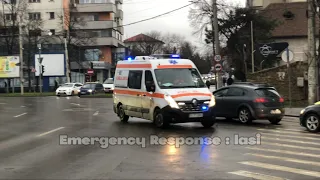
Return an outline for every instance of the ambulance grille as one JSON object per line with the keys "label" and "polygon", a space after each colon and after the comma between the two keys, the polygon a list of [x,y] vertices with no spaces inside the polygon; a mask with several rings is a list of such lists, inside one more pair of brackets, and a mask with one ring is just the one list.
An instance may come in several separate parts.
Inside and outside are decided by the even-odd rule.
{"label": "ambulance grille", "polygon": [[[183,111],[202,111],[202,110],[201,108],[205,101],[198,101],[198,103],[195,107],[193,103],[192,105],[192,102],[189,101],[187,102],[181,102],[186,104],[184,105],[179,105],[179,108]],[[179,101],[178,103],[180,103]]]}

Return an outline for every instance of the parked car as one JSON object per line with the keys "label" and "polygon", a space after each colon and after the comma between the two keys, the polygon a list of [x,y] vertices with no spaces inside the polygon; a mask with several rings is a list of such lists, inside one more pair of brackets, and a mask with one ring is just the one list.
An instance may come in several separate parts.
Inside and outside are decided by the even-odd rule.
{"label": "parked car", "polygon": [[224,117],[228,119],[237,118],[243,123],[247,124],[252,122],[254,120],[261,119],[265,119],[269,120],[273,124],[278,124],[282,119],[285,113],[284,106],[284,100],[279,94],[274,87],[264,84],[242,83],[237,83],[237,82],[232,85],[221,88],[213,92],[216,99],[216,105],[214,108],[214,112],[217,117]]}
{"label": "parked car", "polygon": [[105,93],[112,93],[114,89],[114,79],[112,78],[108,78],[108,80],[107,78],[103,84],[104,89]]}
{"label": "parked car", "polygon": [[305,108],[301,110],[300,115],[300,125],[304,127],[310,132],[314,133],[319,132],[320,128],[320,107],[319,103],[314,104],[316,105],[312,105]]}
{"label": "parked car", "polygon": [[93,82],[90,82],[86,83],[80,88],[78,92],[78,96],[80,97],[84,95],[91,95],[102,94],[106,93],[104,91],[103,85],[101,83]]}
{"label": "parked car", "polygon": [[56,94],[57,96],[64,95],[72,96],[77,94],[79,89],[84,85],[80,83],[66,83],[62,85],[56,89]]}

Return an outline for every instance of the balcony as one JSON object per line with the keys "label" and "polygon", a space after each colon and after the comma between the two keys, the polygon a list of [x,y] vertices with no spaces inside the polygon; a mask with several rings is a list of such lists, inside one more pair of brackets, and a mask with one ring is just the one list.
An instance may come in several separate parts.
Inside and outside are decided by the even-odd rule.
{"label": "balcony", "polygon": [[117,11],[116,5],[111,3],[95,3],[89,4],[91,3],[87,3],[83,4],[77,4],[73,5],[76,6],[70,10],[73,12],[85,13],[92,12],[111,12],[116,13]]}
{"label": "balcony", "polygon": [[123,36],[124,32],[124,27],[120,26],[122,27],[117,27],[116,30],[118,30]]}
{"label": "balcony", "polygon": [[121,45],[121,42],[115,38],[113,37],[94,37],[91,39],[95,42],[92,44],[87,46],[111,46],[118,47],[120,42]]}
{"label": "balcony", "polygon": [[119,9],[118,9],[115,15],[116,19],[117,18],[123,19],[123,11]]}
{"label": "balcony", "polygon": [[86,21],[83,25],[79,24],[75,25],[75,28],[80,29],[106,29],[113,28],[117,27],[117,23],[113,21]]}

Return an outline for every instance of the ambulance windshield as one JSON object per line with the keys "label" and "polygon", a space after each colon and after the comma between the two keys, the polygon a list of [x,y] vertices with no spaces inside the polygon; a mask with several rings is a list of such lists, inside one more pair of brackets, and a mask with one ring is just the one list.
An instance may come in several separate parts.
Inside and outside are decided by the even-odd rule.
{"label": "ambulance windshield", "polygon": [[184,88],[202,88],[206,87],[200,76],[200,75],[197,70],[192,68],[193,69],[156,69],[155,72],[156,77],[159,87],[163,89]]}

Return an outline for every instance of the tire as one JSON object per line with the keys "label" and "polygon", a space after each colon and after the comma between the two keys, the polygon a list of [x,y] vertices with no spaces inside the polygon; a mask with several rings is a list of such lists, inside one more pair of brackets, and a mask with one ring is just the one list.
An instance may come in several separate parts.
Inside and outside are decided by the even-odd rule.
{"label": "tire", "polygon": [[122,123],[123,122],[125,123],[128,122],[129,118],[130,117],[126,115],[122,105],[119,105],[118,110],[118,115]]}
{"label": "tire", "polygon": [[252,123],[252,117],[251,113],[249,109],[245,107],[243,107],[239,109],[238,114],[239,121],[244,124],[248,124]]}
{"label": "tire", "polygon": [[271,118],[267,120],[271,121],[270,122],[270,123],[275,125],[279,124],[279,122],[283,119],[281,118]]}
{"label": "tire", "polygon": [[215,118],[205,118],[201,123],[204,128],[210,128],[216,123]]}
{"label": "tire", "polygon": [[320,119],[318,115],[312,113],[312,114],[307,115],[304,121],[305,121],[305,124],[308,131],[314,133],[319,132],[320,128]]}
{"label": "tire", "polygon": [[169,126],[169,122],[168,122],[166,117],[165,116],[161,111],[160,109],[157,109],[154,114],[154,118],[153,123],[154,123],[156,127],[161,128],[165,128]]}

